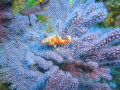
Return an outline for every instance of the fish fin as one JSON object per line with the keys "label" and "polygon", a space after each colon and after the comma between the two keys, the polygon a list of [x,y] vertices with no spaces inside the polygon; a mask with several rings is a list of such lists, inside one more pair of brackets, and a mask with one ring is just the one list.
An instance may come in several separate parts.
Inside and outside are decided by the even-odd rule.
{"label": "fish fin", "polygon": [[54,43],[54,48],[57,49],[57,45],[55,44]]}
{"label": "fish fin", "polygon": [[59,50],[59,45],[54,44],[54,48],[57,50]]}
{"label": "fish fin", "polygon": [[56,49],[58,52],[59,48],[59,47],[57,47]]}
{"label": "fish fin", "polygon": [[54,36],[55,39],[60,39],[61,41],[61,37],[56,33]]}

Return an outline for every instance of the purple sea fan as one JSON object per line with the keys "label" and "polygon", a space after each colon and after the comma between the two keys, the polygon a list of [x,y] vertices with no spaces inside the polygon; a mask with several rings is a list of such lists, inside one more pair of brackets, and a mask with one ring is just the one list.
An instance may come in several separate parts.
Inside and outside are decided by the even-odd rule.
{"label": "purple sea fan", "polygon": [[[40,89],[48,90],[52,89],[50,90],[68,89],[70,90],[77,89],[79,84],[78,80],[71,75],[70,73],[66,73],[59,69],[60,68],[54,65],[53,67],[53,63],[49,61],[47,61],[41,57],[39,57],[35,55],[30,51],[29,50],[26,44],[18,42],[13,42],[15,41],[5,45],[1,53],[2,57],[1,55],[0,58],[2,61],[0,61],[0,66],[1,64],[2,69],[0,69],[0,80],[4,80],[6,83],[10,83],[11,84],[10,88],[12,89],[23,90],[42,90]],[[32,56],[33,59],[31,59],[30,60],[29,55]],[[34,64],[35,62],[35,65],[31,65],[29,64]]]}
{"label": "purple sea fan", "polygon": [[[49,12],[48,16],[54,24],[54,31],[58,30],[60,34],[71,35],[72,41],[69,43],[63,45],[59,45],[57,49],[45,44],[39,43],[38,45],[37,38],[40,42],[44,37],[43,36],[44,31],[40,30],[40,23],[35,23],[36,16],[32,14],[29,21],[27,17],[25,17],[26,21],[27,21],[25,25],[23,25],[19,21],[17,25],[18,29],[14,27],[16,31],[23,32],[21,36],[22,40],[12,41],[12,40],[3,46],[3,51],[0,56],[1,62],[0,60],[0,65],[2,68],[0,71],[1,76],[1,80],[6,81],[6,83],[11,83],[11,88],[19,90],[23,89],[27,90],[33,90],[37,89],[42,90],[77,90],[81,89],[86,90],[110,90],[109,84],[103,84],[97,83],[96,85],[93,81],[99,81],[101,77],[110,80],[112,79],[109,67],[116,65],[120,68],[119,46],[112,47],[109,45],[116,40],[120,40],[120,28],[117,28],[104,35],[100,38],[98,37],[98,33],[88,32],[89,27],[90,27],[106,18],[107,14],[107,10],[102,2],[98,3],[93,0],[87,0],[84,4],[79,0],[74,0],[70,5],[68,0],[50,0],[51,5],[47,8]],[[19,20],[19,18],[23,18],[25,16],[20,16],[20,17],[16,15],[16,20]],[[84,81],[84,78],[87,78],[88,82]],[[35,41],[32,43],[27,43],[27,41],[30,42]],[[113,52],[109,51],[110,48]],[[29,23],[31,26],[28,27]],[[55,32],[51,34],[55,34]],[[49,36],[50,34],[46,34]]]}
{"label": "purple sea fan", "polygon": [[[78,77],[79,74],[79,77],[83,78],[84,74],[89,80],[100,80],[100,77],[103,77],[109,80],[113,79],[112,78],[109,73],[110,72],[109,67],[120,67],[120,60],[119,62],[120,56],[120,50],[119,46],[110,47],[110,43],[111,44],[115,41],[120,39],[120,28],[116,28],[116,29],[110,31],[109,33],[105,34],[100,38],[98,38],[95,34],[92,38],[92,41],[90,38],[92,37],[88,37],[90,35],[85,35],[80,38],[74,38],[72,43],[73,47],[73,57],[75,60],[74,62],[70,63],[67,66],[66,64],[62,66],[66,67],[65,70],[68,71],[70,70],[71,71],[73,75]],[[89,38],[87,40],[83,38],[87,37]],[[83,74],[79,73],[81,72],[85,73]],[[93,33],[89,34],[92,35],[92,34]],[[72,66],[72,70],[69,69],[71,69]]]}
{"label": "purple sea fan", "polygon": [[55,28],[57,31],[57,27],[56,27],[59,22],[60,26],[59,28],[60,30],[61,31],[69,35],[75,36],[76,35],[80,35],[86,33],[88,31],[88,27],[92,26],[99,22],[100,22],[106,18],[108,13],[106,8],[105,8],[103,3],[102,2],[96,3],[95,4],[94,0],[88,0],[84,3],[81,3],[83,2],[79,0],[75,0],[70,4],[72,5],[68,4],[70,0],[61,0],[53,1],[55,0],[50,0],[51,4],[51,5],[47,7],[49,8],[47,8],[49,12],[48,15],[53,20],[55,24]]}
{"label": "purple sea fan", "polygon": [[[55,30],[60,30],[60,33],[63,33],[67,35],[71,35],[72,37],[72,43],[65,45],[66,46],[64,49],[64,46],[62,47],[57,52],[66,59],[64,56],[67,55],[62,51],[66,51],[66,49],[70,49],[71,55],[67,56],[67,57],[71,57],[72,56],[73,59],[71,59],[70,62],[64,62],[63,60],[63,65],[59,66],[61,67],[61,69],[68,71],[66,70],[67,68],[69,73],[70,72],[72,68],[73,74],[79,69],[79,71],[83,72],[88,79],[91,80],[95,80],[95,76],[96,78],[96,80],[100,80],[100,77],[103,77],[109,80],[111,80],[112,79],[109,73],[110,72],[109,68],[104,67],[107,66],[107,61],[109,61],[108,67],[111,62],[111,64],[111,66],[116,64],[112,64],[113,63],[117,62],[116,61],[114,57],[116,57],[118,64],[117,66],[119,66],[119,51],[116,52],[116,49],[112,47],[114,51],[114,55],[113,56],[110,52],[111,57],[113,60],[109,59],[109,53],[108,56],[103,54],[104,55],[100,55],[109,47],[106,47],[114,41],[120,39],[120,28],[116,28],[116,29],[112,31],[112,30],[107,34],[103,35],[102,38],[99,38],[97,34],[88,32],[88,28],[94,25],[99,22],[103,21],[107,16],[108,14],[107,10],[102,2],[97,3],[92,0],[88,0],[84,3],[80,3],[82,2],[78,0],[74,0],[71,5],[71,6],[65,3],[68,3],[68,0],[65,1],[61,0],[55,1],[51,0],[51,5],[47,8],[49,12],[48,15],[54,21],[55,25]],[[79,63],[75,63],[76,61],[80,61]],[[108,59],[106,61],[102,61],[106,59]],[[79,64],[78,66],[77,68],[77,64]],[[104,58],[102,59],[99,58]],[[81,77],[83,76],[82,74]]]}
{"label": "purple sea fan", "polygon": [[111,80],[112,79],[111,75],[108,73],[110,73],[110,69],[108,68],[103,68],[98,66],[100,65],[96,62],[91,61],[89,62],[85,62],[87,63],[80,61],[76,60],[74,61],[66,64],[62,64],[60,67],[61,69],[67,72],[70,72],[72,75],[80,80],[84,79],[85,78],[89,80],[90,81],[99,81],[101,77],[106,78],[104,79]]}

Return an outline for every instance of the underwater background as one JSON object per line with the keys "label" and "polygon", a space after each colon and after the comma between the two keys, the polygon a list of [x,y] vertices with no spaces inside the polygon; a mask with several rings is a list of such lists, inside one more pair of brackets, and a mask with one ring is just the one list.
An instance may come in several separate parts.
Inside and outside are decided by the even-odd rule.
{"label": "underwater background", "polygon": [[120,90],[120,0],[0,0],[0,90]]}

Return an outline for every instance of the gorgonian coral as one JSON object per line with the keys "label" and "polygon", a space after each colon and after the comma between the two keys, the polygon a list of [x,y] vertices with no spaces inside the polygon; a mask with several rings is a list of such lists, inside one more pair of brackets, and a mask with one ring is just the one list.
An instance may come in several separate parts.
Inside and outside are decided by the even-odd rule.
{"label": "gorgonian coral", "polygon": [[0,65],[2,68],[0,71],[1,75],[1,79],[7,83],[11,83],[11,89],[24,90],[68,90],[111,90],[108,84],[95,83],[92,81],[98,81],[102,78],[109,80],[113,79],[110,74],[110,67],[114,66],[120,67],[120,46],[113,46],[110,44],[120,39],[120,27],[105,34],[100,37],[99,32],[89,32],[89,28],[95,24],[104,20],[107,16],[107,10],[102,2],[96,3],[95,4],[94,0],[89,0],[84,3],[78,0],[74,0],[70,5],[68,0],[50,0],[51,5],[47,8],[49,12],[48,16],[51,20],[54,25],[53,29],[54,31],[59,30],[59,33],[63,39],[68,35],[72,36],[72,41],[69,43],[61,45],[56,49],[48,45],[42,44],[42,40],[47,36],[53,35],[57,32],[48,33],[44,32],[45,31],[40,30],[42,24],[40,22],[36,22],[37,18],[34,14],[30,14],[30,21],[27,17],[19,15],[15,15],[14,21],[21,19],[25,20],[23,25],[21,23],[22,21],[18,22],[17,24],[13,22],[12,25],[9,25],[9,29],[13,29],[14,33],[10,33],[15,35],[18,39],[14,38],[4,45],[1,53],[0,60],[1,58]]}
{"label": "gorgonian coral", "polygon": [[0,3],[0,42],[5,42],[7,38],[8,33],[9,33],[5,27],[3,26],[7,23],[6,22],[8,23],[10,20],[11,19],[13,18],[13,14],[10,9],[11,4],[11,0],[1,0]]}

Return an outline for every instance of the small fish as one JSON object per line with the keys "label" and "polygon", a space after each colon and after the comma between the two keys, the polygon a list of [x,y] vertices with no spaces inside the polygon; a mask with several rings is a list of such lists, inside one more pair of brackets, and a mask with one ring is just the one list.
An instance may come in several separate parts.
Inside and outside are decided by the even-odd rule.
{"label": "small fish", "polygon": [[52,36],[44,39],[42,42],[44,44],[50,45],[51,46],[56,47],[56,45],[66,44],[67,43],[71,42],[71,36],[67,36],[67,38],[63,40],[58,34],[56,34]]}

